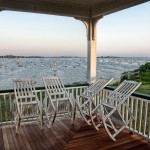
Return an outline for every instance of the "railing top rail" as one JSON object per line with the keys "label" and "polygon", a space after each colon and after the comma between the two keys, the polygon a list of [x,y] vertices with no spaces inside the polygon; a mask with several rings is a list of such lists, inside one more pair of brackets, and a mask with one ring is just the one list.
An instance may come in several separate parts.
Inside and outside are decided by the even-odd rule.
{"label": "railing top rail", "polygon": [[[150,95],[146,94],[143,94],[135,92],[130,96],[132,96],[144,99],[149,100],[150,100]],[[89,84],[74,84],[72,85],[66,85],[64,86],[68,89],[69,88],[73,88],[80,87],[89,86]],[[8,89],[10,90],[0,90],[0,94],[11,93],[15,92],[14,91],[13,89]],[[110,86],[105,87],[106,91],[107,90],[113,91],[116,87]],[[43,90],[46,88],[44,87],[36,87],[36,90]]]}
{"label": "railing top rail", "polygon": [[[87,84],[75,84],[69,85],[65,85],[65,89],[66,88],[72,87],[70,88],[77,87],[83,87],[81,86],[85,87],[83,86],[89,86],[88,82]],[[3,93],[13,93],[15,91],[13,89],[9,89],[7,90],[0,90],[0,94]],[[44,87],[35,87],[37,91],[38,90],[44,90],[46,88]]]}

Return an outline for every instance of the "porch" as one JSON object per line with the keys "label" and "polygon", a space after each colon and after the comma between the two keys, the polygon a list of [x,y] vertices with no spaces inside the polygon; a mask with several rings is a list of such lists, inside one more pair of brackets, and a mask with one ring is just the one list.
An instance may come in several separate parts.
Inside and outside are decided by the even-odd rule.
{"label": "porch", "polygon": [[[40,123],[34,122],[34,118],[30,118],[27,123],[22,123],[19,135],[15,135],[15,127],[14,123],[13,114],[14,94],[12,89],[8,91],[1,91],[0,96],[0,149],[32,149],[50,149],[59,150],[63,149],[70,150],[83,149],[87,150],[108,149],[140,149],[150,149],[150,100],[149,102],[150,96],[146,95],[135,93],[128,99],[128,103],[134,116],[135,120],[131,122],[127,128],[116,137],[117,141],[115,142],[112,141],[103,127],[101,127],[99,131],[96,131],[93,126],[88,125],[81,119],[79,114],[77,114],[75,124],[71,125],[70,119],[66,118],[60,120],[57,119],[51,129],[48,128],[48,124],[45,119],[43,129],[42,131],[40,127]],[[87,87],[87,85],[66,87],[67,91],[73,94],[76,99]],[[113,89],[112,87],[107,87],[95,97],[95,104],[99,104],[102,98],[108,96]],[[42,101],[45,95],[45,89],[41,88],[36,90],[39,97],[40,101]],[[120,110],[124,118],[128,118],[128,110],[123,107]],[[129,133],[133,131],[133,134]]]}

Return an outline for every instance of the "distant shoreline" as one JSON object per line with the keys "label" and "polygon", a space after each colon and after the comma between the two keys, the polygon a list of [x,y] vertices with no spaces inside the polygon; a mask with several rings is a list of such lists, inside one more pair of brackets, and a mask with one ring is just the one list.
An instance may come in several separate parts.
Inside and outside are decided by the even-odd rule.
{"label": "distant shoreline", "polygon": [[[0,56],[0,58],[85,58],[87,57],[75,56],[21,56],[7,55],[3,55],[5,56]],[[121,56],[97,56],[97,58],[150,58],[146,56],[145,57],[143,56],[144,57],[136,56],[123,56],[125,57]]]}

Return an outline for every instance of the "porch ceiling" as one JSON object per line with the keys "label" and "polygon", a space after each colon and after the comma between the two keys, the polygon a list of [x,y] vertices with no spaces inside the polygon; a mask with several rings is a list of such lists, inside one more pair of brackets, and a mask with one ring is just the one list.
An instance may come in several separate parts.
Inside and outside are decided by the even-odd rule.
{"label": "porch ceiling", "polygon": [[0,10],[12,10],[16,11],[33,12],[38,13],[51,14],[65,16],[69,16],[83,18],[94,18],[96,17],[108,15],[108,14],[116,12],[123,9],[143,3],[148,1],[150,0],[0,0]]}

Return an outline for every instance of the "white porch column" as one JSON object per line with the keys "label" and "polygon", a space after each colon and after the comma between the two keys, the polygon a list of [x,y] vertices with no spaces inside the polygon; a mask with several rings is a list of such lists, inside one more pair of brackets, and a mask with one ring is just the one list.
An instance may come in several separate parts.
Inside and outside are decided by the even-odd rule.
{"label": "white porch column", "polygon": [[79,20],[80,20],[85,24],[87,32],[87,50],[88,48],[87,53],[87,82],[90,84],[96,81],[96,25],[99,19],[103,17],[98,17],[100,18],[93,18],[87,19],[75,18]]}

